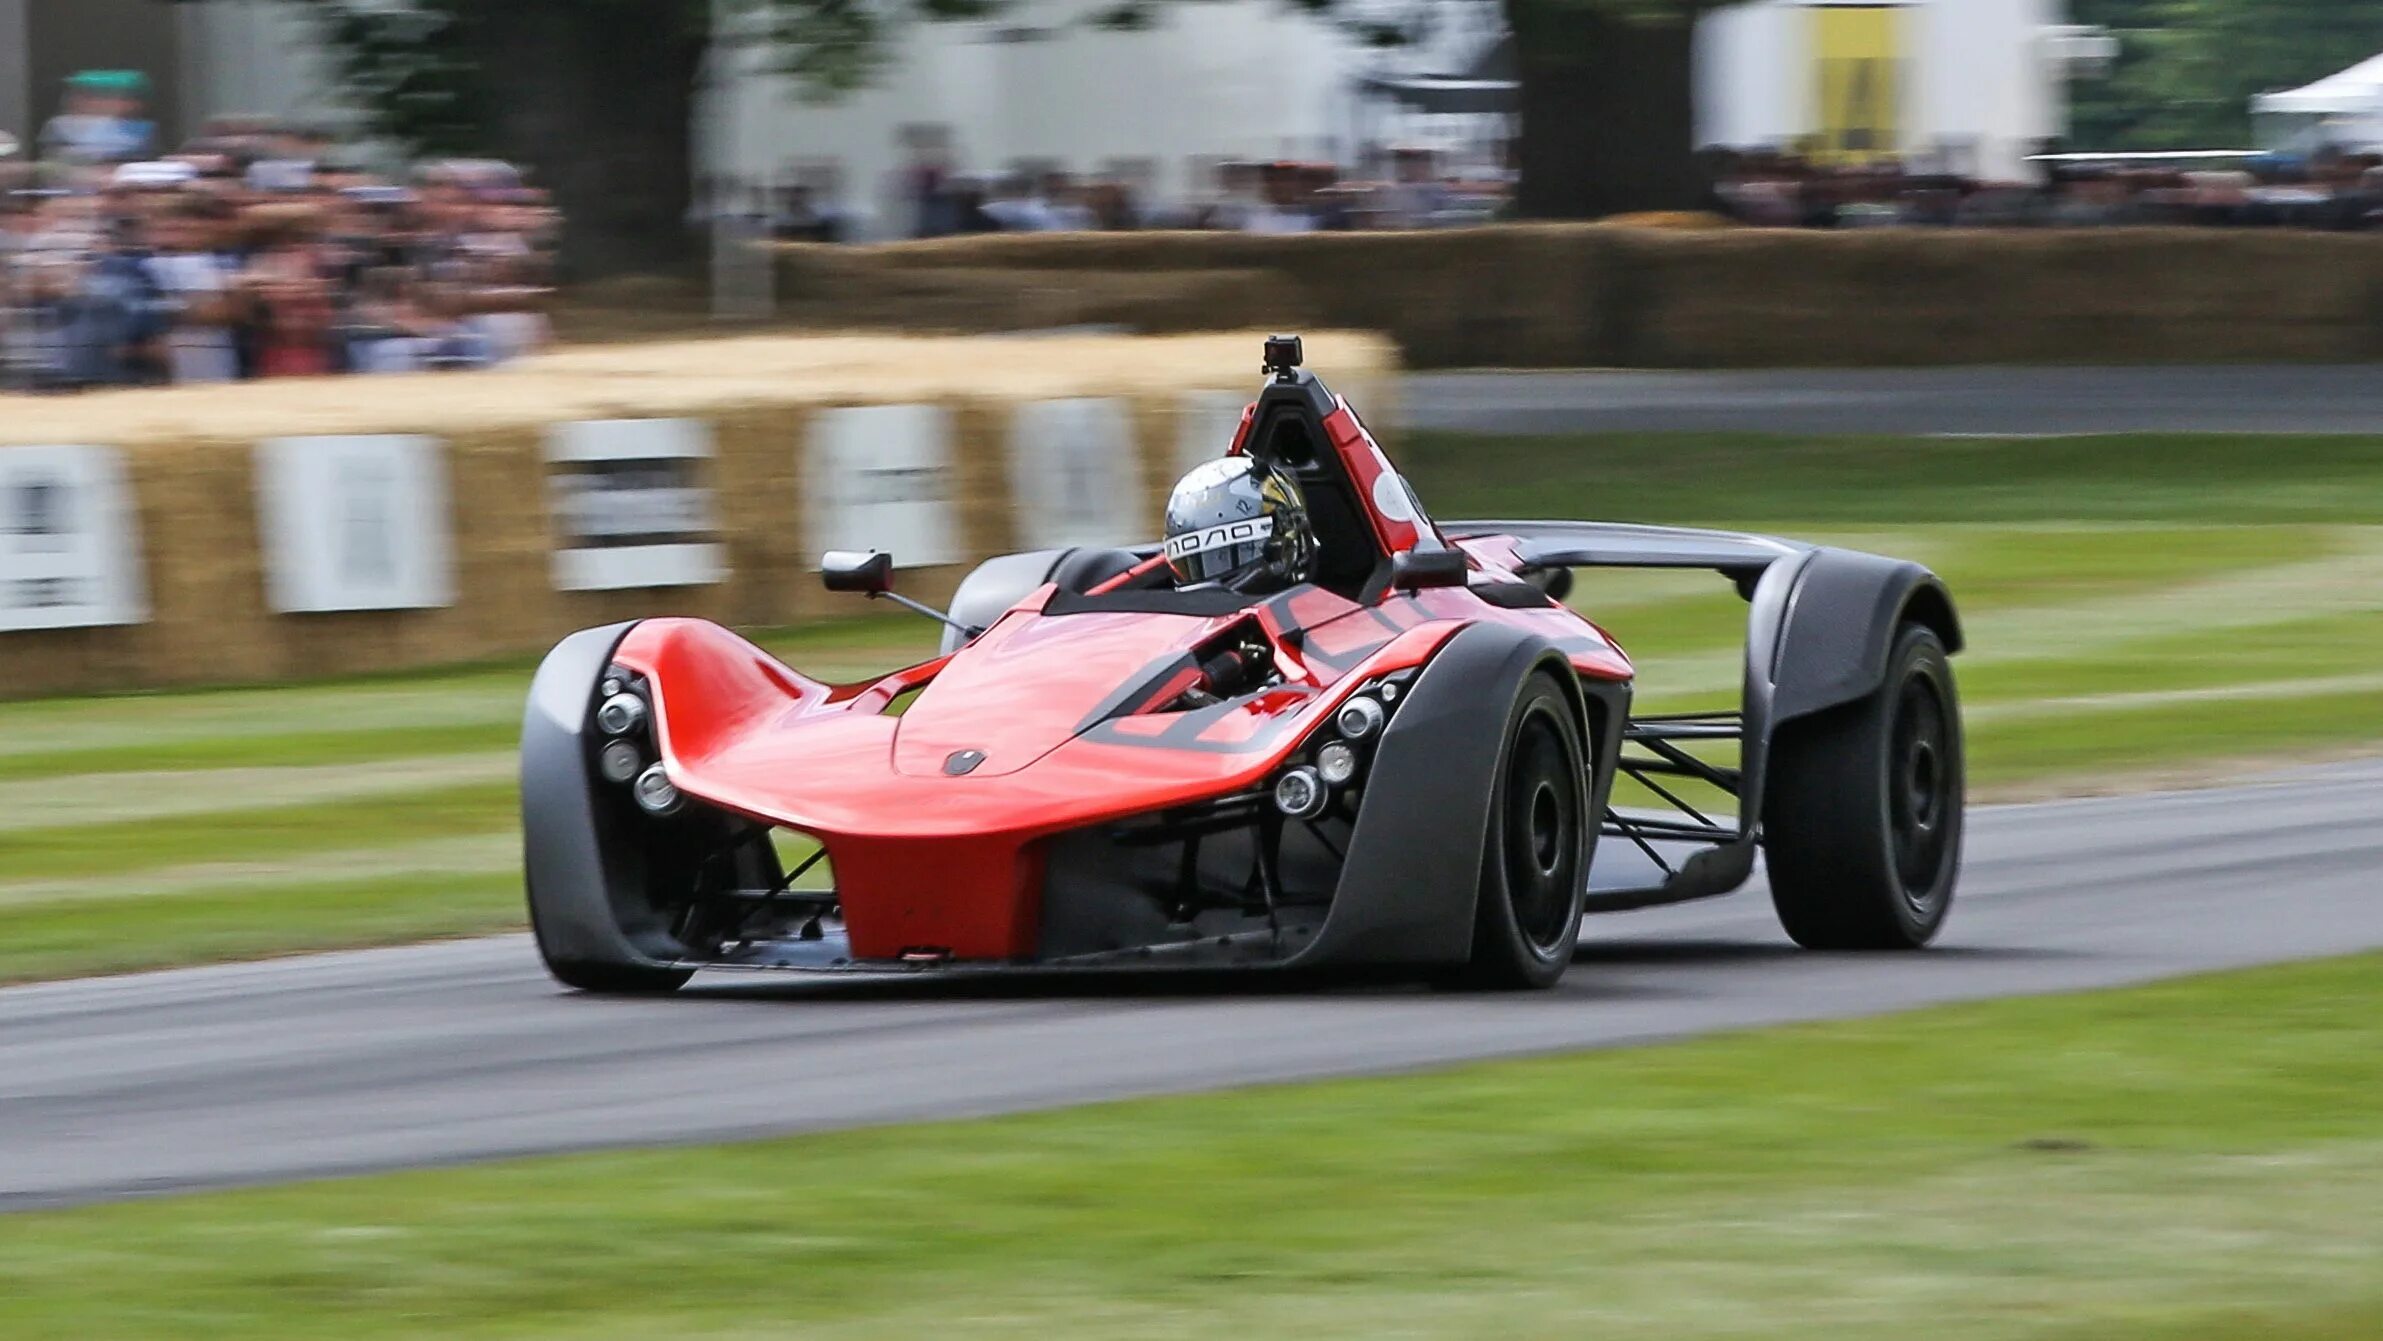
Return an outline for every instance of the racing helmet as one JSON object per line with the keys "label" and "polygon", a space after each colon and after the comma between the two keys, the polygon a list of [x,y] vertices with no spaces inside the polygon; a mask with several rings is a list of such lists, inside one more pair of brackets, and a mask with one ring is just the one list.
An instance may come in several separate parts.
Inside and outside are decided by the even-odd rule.
{"label": "racing helmet", "polygon": [[1185,475],[1174,488],[1165,510],[1167,559],[1179,585],[1214,584],[1238,591],[1276,590],[1307,580],[1316,551],[1315,536],[1301,488],[1288,473],[1248,457],[1232,456],[1205,462]]}

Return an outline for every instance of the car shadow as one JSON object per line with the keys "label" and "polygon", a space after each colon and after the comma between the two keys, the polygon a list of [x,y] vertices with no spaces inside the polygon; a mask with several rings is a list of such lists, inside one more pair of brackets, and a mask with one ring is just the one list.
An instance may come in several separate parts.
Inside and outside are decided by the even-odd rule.
{"label": "car shadow", "polygon": [[1758,965],[1802,959],[1836,961],[1847,965],[1928,962],[2020,962],[2072,957],[2072,951],[2015,947],[1938,946],[1909,956],[1809,951],[1783,941],[1645,937],[1582,942],[1559,990],[1547,993],[1478,992],[1439,984],[1410,972],[1376,969],[1325,971],[1211,970],[1013,970],[997,972],[850,975],[717,971],[700,976],[679,994],[684,999],[716,1002],[869,1004],[882,1003],[1101,1001],[1158,1003],[1273,999],[1490,1001],[1517,1004],[1533,1000],[1577,1004],[1585,999],[1642,1000],[1693,993],[1691,988],[1668,989],[1659,979],[1618,982],[1596,970],[1639,966]]}
{"label": "car shadow", "polygon": [[1574,955],[1574,966],[1595,965],[1758,963],[1793,960],[1815,960],[1849,964],[1922,964],[1941,961],[1969,963],[2046,962],[2081,957],[2081,951],[2049,947],[1936,944],[1923,950],[1900,952],[1860,951],[1821,951],[1806,949],[1785,940],[1742,941],[1707,938],[1648,938],[1583,941]]}

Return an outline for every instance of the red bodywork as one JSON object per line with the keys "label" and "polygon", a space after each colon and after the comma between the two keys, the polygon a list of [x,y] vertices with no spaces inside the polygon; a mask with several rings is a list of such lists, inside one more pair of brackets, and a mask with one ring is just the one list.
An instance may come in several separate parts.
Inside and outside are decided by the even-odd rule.
{"label": "red bodywork", "polygon": [[[827,848],[854,956],[884,960],[910,953],[993,960],[1030,957],[1038,934],[1043,839],[1067,830],[1260,788],[1347,695],[1377,676],[1419,665],[1467,622],[1512,623],[1546,635],[1585,677],[1626,681],[1631,663],[1603,632],[1565,607],[1508,608],[1475,594],[1481,584],[1516,583],[1511,541],[1463,541],[1476,586],[1392,593],[1368,606],[1307,586],[1235,614],[1212,617],[1143,612],[1043,613],[1056,588],[1043,585],[962,650],[862,685],[836,686],[806,678],[717,624],[661,618],[636,625],[614,659],[650,681],[663,765],[681,791],[733,812],[814,836]],[[1341,401],[1323,423],[1385,554],[1441,538],[1355,414]],[[1209,708],[1166,711],[1199,676],[1189,653],[1245,621],[1254,621],[1273,648],[1280,684]],[[962,773],[953,760],[966,751],[983,757]],[[898,716],[888,710],[913,689],[917,695]]]}

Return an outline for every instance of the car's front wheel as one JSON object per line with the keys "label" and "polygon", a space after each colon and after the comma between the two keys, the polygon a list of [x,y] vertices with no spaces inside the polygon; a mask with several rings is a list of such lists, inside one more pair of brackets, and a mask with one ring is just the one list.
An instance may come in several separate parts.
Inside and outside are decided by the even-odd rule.
{"label": "car's front wheel", "polygon": [[1946,648],[1934,630],[1908,623],[1899,630],[1882,686],[1860,701],[1781,726],[1771,748],[1763,810],[1764,845],[1774,906],[1788,935],[1807,949],[1919,949],[1935,936],[1950,910],[1960,862],[1965,806],[1964,756],[1958,702]]}
{"label": "car's front wheel", "polygon": [[605,995],[665,995],[675,991],[692,978],[692,971],[634,966],[586,964],[548,958],[544,961],[549,974],[563,985],[584,992]]}
{"label": "car's front wheel", "polygon": [[1467,986],[1490,989],[1542,989],[1554,986],[1570,963],[1579,937],[1592,835],[1589,818],[1590,794],[1581,726],[1570,700],[1544,670],[1527,678],[1507,718],[1505,742],[1493,791],[1476,904],[1473,945],[1461,980]]}

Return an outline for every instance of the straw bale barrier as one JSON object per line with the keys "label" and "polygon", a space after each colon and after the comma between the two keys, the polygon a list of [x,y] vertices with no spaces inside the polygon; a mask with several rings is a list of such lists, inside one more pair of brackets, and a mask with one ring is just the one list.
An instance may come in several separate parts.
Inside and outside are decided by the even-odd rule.
{"label": "straw bale barrier", "polygon": [[799,318],[828,326],[952,330],[1100,324],[1141,332],[1322,326],[1381,330],[1395,339],[1408,366],[1769,367],[2041,362],[2361,361],[2383,357],[2383,236],[2213,229],[2110,229],[2063,231],[1653,229],[1581,224],[1527,224],[1432,232],[1274,237],[1208,233],[992,236],[855,248],[792,245],[779,250],[783,293]]}
{"label": "straw bale barrier", "polygon": [[[1107,421],[1125,425],[1140,522],[1156,532],[1156,500],[1192,439],[1203,438],[1221,397],[1255,388],[1259,337],[1242,333],[1166,338],[929,339],[897,336],[769,337],[573,349],[486,374],[333,379],[109,393],[76,398],[0,397],[0,446],[104,446],[122,454],[148,604],[146,622],[112,627],[0,632],[0,697],[95,689],[274,680],[532,654],[571,629],[651,613],[689,613],[755,626],[861,612],[859,600],[824,594],[815,577],[819,542],[805,513],[805,459],[817,415],[851,406],[927,405],[948,416],[955,562],[905,575],[905,590],[945,596],[969,562],[1020,543],[1010,457],[1014,418],[1027,403],[1099,397],[1124,403]],[[452,534],[452,603],[433,608],[282,614],[272,608],[259,507],[258,443],[286,436],[424,434],[440,444]],[[721,582],[659,590],[558,591],[555,575],[556,525],[546,450],[552,427],[586,420],[698,420],[712,444],[703,469],[726,573]],[[1309,361],[1380,423],[1389,420],[1396,364],[1385,340],[1357,333],[1312,334]],[[1190,430],[1193,400],[1203,397],[1211,416]]]}

